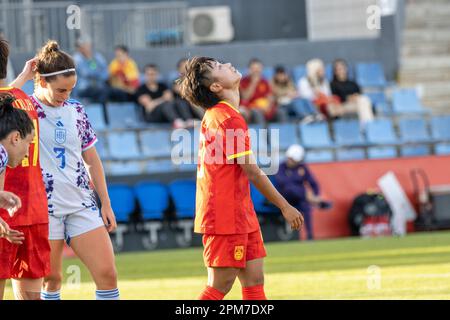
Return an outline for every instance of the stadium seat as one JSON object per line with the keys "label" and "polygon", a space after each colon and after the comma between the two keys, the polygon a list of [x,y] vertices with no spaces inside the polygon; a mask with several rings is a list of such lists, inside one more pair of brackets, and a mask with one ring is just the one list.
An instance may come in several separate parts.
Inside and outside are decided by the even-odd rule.
{"label": "stadium seat", "polygon": [[168,188],[175,205],[177,217],[180,218],[194,218],[195,214],[196,196],[196,182],[192,180],[178,180],[169,184]]}
{"label": "stadium seat", "polygon": [[340,161],[346,161],[361,160],[365,159],[365,154],[363,149],[338,149],[336,153],[337,160]]}
{"label": "stadium seat", "polygon": [[365,140],[361,132],[360,126],[358,120],[335,120],[333,124],[335,139],[336,144],[345,146],[346,145],[361,145],[365,144]]}
{"label": "stadium seat", "polygon": [[424,114],[429,113],[422,105],[419,99],[415,90],[413,89],[398,89],[393,91],[392,96],[392,105],[394,113],[399,114]]}
{"label": "stadium seat", "polygon": [[332,162],[334,160],[332,151],[326,150],[310,150],[305,152],[305,162],[310,163],[328,162]]}
{"label": "stadium seat", "polygon": [[299,125],[302,145],[307,148],[320,148],[333,147],[333,143],[330,137],[328,125],[326,122],[315,122],[317,123],[301,124]]}
{"label": "stadium seat", "polygon": [[292,123],[274,123],[269,125],[269,134],[271,135],[273,134],[272,130],[278,130],[279,134],[279,141],[273,141],[272,135],[270,139],[271,144],[271,148],[278,147],[280,151],[283,150],[287,150],[290,145],[294,144],[298,144],[299,140],[297,134],[297,126]]}
{"label": "stadium seat", "polygon": [[106,125],[104,116],[103,107],[101,104],[89,104],[91,105],[86,105],[85,110],[88,116],[90,122],[95,131],[104,131],[107,129],[107,125]]}
{"label": "stadium seat", "polygon": [[450,116],[434,116],[436,117],[432,117],[431,122],[432,135],[433,139],[438,140],[442,140],[446,141],[450,140]]}
{"label": "stadium seat", "polygon": [[142,131],[140,134],[142,150],[143,155],[147,157],[171,157],[171,130],[153,130],[151,131]]}
{"label": "stadium seat", "polygon": [[255,155],[263,155],[267,154],[268,148],[268,131],[264,126],[255,124],[251,124],[248,126],[249,130],[251,143],[252,152],[253,151]]}
{"label": "stadium seat", "polygon": [[382,64],[375,62],[373,63],[356,63],[356,81],[360,86],[365,87],[384,87],[388,85],[386,81]]}
{"label": "stadium seat", "polygon": [[304,65],[298,65],[293,68],[292,72],[294,84],[297,86],[299,80],[306,75],[306,66]]}
{"label": "stadium seat", "polygon": [[31,96],[34,92],[34,81],[32,80],[28,80],[30,81],[25,82],[21,89],[28,95]]}
{"label": "stadium seat", "polygon": [[368,148],[368,158],[371,159],[377,159],[396,158],[397,156],[397,152],[395,147],[370,147],[372,148]]}
{"label": "stadium seat", "polygon": [[412,146],[402,146],[401,151],[401,155],[404,157],[410,157],[421,156],[425,156],[430,154],[429,147],[426,145],[414,145]]}
{"label": "stadium seat", "polygon": [[436,144],[435,149],[435,154],[440,155],[449,155],[450,153],[450,144],[446,143],[438,143],[440,144]]}
{"label": "stadium seat", "polygon": [[161,173],[167,173],[175,171],[175,167],[170,159],[165,159],[161,160],[149,160],[146,165],[146,172],[150,174]]}
{"label": "stadium seat", "polygon": [[421,118],[409,119],[399,119],[399,127],[401,139],[404,142],[425,142],[430,141],[430,136],[427,129],[425,119]]}
{"label": "stadium seat", "polygon": [[178,79],[180,75],[178,71],[177,70],[173,70],[169,72],[164,78],[160,79],[160,81],[164,81],[169,88],[171,88],[176,79]]}
{"label": "stadium seat", "polygon": [[141,163],[134,161],[129,161],[125,162],[113,162],[109,164],[107,171],[110,175],[115,176],[120,176],[137,175],[142,174],[142,168]]}
{"label": "stadium seat", "polygon": [[168,191],[166,186],[158,182],[141,182],[135,186],[134,190],[140,206],[142,214],[143,220],[162,220],[164,215],[164,211],[168,208],[169,202],[169,196]]}
{"label": "stadium seat", "polygon": [[293,107],[295,111],[295,117],[298,117],[302,119],[308,116],[318,114],[316,107],[313,104],[310,100],[299,98],[293,100]]}
{"label": "stadium seat", "polygon": [[140,153],[137,140],[136,132],[130,131],[126,132],[113,132],[109,133],[107,137],[108,141],[109,149],[111,158],[121,160],[136,159],[141,157],[141,153]]}
{"label": "stadium seat", "polygon": [[141,117],[138,116],[137,111],[137,106],[133,103],[107,103],[107,110],[110,128],[132,128],[140,126],[142,124]]}
{"label": "stadium seat", "polygon": [[135,211],[136,205],[135,196],[131,187],[123,184],[110,184],[108,187],[108,191],[111,201],[111,205],[116,217],[117,222],[121,223],[125,223],[129,222],[129,216]]}
{"label": "stadium seat", "polygon": [[368,142],[374,144],[398,144],[398,139],[394,130],[393,124],[390,119],[377,119],[373,121],[366,124],[366,133]]}
{"label": "stadium seat", "polygon": [[105,136],[98,134],[97,135],[98,142],[95,145],[97,151],[102,160],[106,160],[109,159],[109,152],[106,146],[106,140]]}
{"label": "stadium seat", "polygon": [[263,214],[278,213],[280,210],[273,205],[268,203],[267,202],[265,198],[256,188],[253,184],[250,184],[250,186],[251,198],[254,206],[255,212],[259,214]]}
{"label": "stadium seat", "polygon": [[365,92],[364,95],[368,96],[372,103],[375,108],[377,114],[391,115],[392,114],[392,110],[386,98],[386,95],[382,91],[380,92]]}
{"label": "stadium seat", "polygon": [[272,79],[274,75],[274,68],[272,67],[264,67],[262,74],[263,78],[270,82]]}

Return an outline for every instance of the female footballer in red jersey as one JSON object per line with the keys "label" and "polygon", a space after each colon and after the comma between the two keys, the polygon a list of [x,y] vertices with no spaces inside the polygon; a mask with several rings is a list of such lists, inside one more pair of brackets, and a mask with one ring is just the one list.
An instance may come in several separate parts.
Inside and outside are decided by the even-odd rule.
{"label": "female footballer in red jersey", "polygon": [[240,106],[239,85],[242,76],[230,63],[224,64],[214,59],[205,57],[195,57],[187,62],[185,75],[179,80],[182,96],[192,104],[204,108],[206,112],[201,125],[199,160],[197,172],[197,183],[195,232],[203,234],[204,254],[204,261],[208,271],[208,284],[198,299],[207,300],[221,300],[231,289],[236,278],[241,281],[243,300],[265,300],[264,287],[263,259],[266,255],[260,228],[250,195],[250,181],[270,201],[279,208],[292,229],[299,230],[303,223],[303,218],[299,211],[292,206],[284,199],[257,165],[250,148],[250,140],[246,123],[236,106]]}
{"label": "female footballer in red jersey", "polygon": [[0,280],[3,284],[5,279],[12,279],[14,294],[16,299],[39,300],[43,277],[50,273],[50,248],[48,238],[48,221],[47,200],[39,160],[39,132],[38,117],[32,103],[27,95],[19,89],[5,86],[5,82],[9,50],[7,41],[0,38],[0,95],[9,95],[15,98],[13,106],[26,112],[34,125],[35,133],[30,145],[27,157],[14,169],[6,168],[4,189],[14,193],[21,199],[22,205],[12,218],[6,210],[0,209],[0,216],[11,228],[23,233],[24,242],[20,245],[9,242],[5,238],[0,239]]}

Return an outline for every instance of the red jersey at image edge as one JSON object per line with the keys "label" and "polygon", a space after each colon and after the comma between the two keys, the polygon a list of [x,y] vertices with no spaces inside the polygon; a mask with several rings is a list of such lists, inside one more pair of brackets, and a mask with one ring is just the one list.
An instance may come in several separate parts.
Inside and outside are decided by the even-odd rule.
{"label": "red jersey at image edge", "polygon": [[11,218],[6,210],[0,208],[0,217],[8,223],[10,227],[19,226],[27,226],[37,224],[48,223],[48,210],[47,197],[42,175],[39,159],[39,128],[38,115],[34,107],[27,94],[20,89],[9,87],[4,88],[0,88],[0,94],[10,94],[15,97],[14,107],[26,111],[29,116],[33,121],[35,129],[35,136],[29,148],[29,156],[21,162],[23,163],[15,168],[7,168],[5,175],[5,181],[4,190],[15,193],[22,200],[22,206]]}

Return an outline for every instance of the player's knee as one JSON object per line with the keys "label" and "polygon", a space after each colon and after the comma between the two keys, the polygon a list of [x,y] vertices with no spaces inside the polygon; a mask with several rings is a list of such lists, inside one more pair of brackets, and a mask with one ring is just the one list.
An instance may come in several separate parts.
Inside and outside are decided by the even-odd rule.
{"label": "player's knee", "polygon": [[110,266],[102,268],[98,271],[98,282],[108,287],[115,287],[117,284],[117,272],[114,266],[110,267]]}
{"label": "player's knee", "polygon": [[60,289],[63,277],[62,272],[52,272],[46,277],[45,277],[43,285],[44,289],[48,291],[53,291],[58,290]]}
{"label": "player's knee", "polygon": [[230,278],[226,279],[222,279],[219,281],[214,281],[213,286],[215,288],[224,294],[226,294],[230,292],[233,286],[235,279],[233,278]]}
{"label": "player's knee", "polygon": [[246,287],[250,287],[259,285],[263,285],[264,283],[264,274],[258,274],[250,276],[247,280],[246,278],[245,285]]}

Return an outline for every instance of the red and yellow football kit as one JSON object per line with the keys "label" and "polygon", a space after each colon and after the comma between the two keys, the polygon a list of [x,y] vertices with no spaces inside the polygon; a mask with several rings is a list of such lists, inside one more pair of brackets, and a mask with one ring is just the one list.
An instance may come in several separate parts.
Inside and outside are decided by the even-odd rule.
{"label": "red and yellow football kit", "polygon": [[0,95],[9,94],[15,97],[14,106],[27,112],[34,124],[35,130],[35,137],[30,145],[29,156],[23,160],[21,165],[13,169],[7,168],[5,176],[5,183],[4,190],[12,192],[19,196],[22,202],[22,206],[11,218],[6,210],[0,208],[0,217],[8,223],[11,228],[23,232],[25,239],[22,245],[13,245],[4,238],[0,238],[0,279],[15,278],[40,278],[46,276],[50,270],[50,248],[48,238],[48,208],[46,191],[44,186],[39,159],[39,126],[37,113],[27,94],[16,88],[6,87],[8,88],[0,88]]}
{"label": "red and yellow football kit", "polygon": [[247,261],[264,257],[266,253],[264,247],[258,220],[251,200],[249,180],[239,164],[239,158],[252,153],[248,128],[244,119],[237,109],[226,102],[222,101],[213,107],[207,110],[201,124],[199,158],[197,172],[196,216],[194,232],[203,234],[204,254],[204,259],[206,267],[226,267],[245,268]]}

